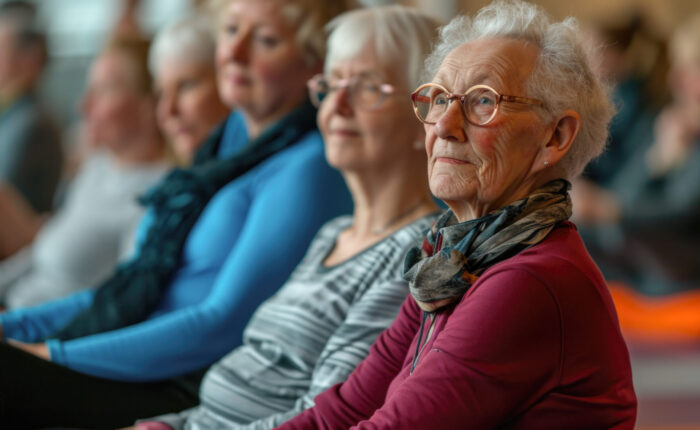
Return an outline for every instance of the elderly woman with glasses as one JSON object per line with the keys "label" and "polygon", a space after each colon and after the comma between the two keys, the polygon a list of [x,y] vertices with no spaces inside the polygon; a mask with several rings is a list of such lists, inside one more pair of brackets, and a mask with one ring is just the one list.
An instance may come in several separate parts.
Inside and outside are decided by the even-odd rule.
{"label": "elderly woman with glasses", "polygon": [[327,223],[317,235],[302,262],[281,290],[258,309],[246,329],[243,344],[213,366],[204,378],[200,392],[201,406],[177,415],[162,416],[139,424],[137,428],[222,428],[271,429],[313,405],[313,398],[329,387],[344,380],[367,354],[370,346],[382,330],[390,325],[408,293],[407,283],[401,277],[403,257],[437,218],[437,208],[428,189],[422,125],[415,119],[409,100],[410,91],[419,81],[420,66],[437,34],[438,22],[417,10],[399,6],[389,6],[348,12],[332,22],[324,73],[309,82],[311,99],[319,104],[318,123],[323,134],[328,162],[343,173],[355,203],[353,216],[344,216]]}
{"label": "elderly woman with glasses", "polygon": [[628,353],[604,279],[587,253],[574,226],[567,219],[571,213],[569,182],[604,145],[607,125],[613,111],[609,99],[590,70],[577,38],[577,26],[571,18],[555,24],[536,6],[517,0],[490,4],[473,19],[458,17],[442,30],[440,42],[426,64],[433,82],[419,87],[412,97],[417,116],[425,125],[430,189],[451,208],[439,218],[421,245],[407,255],[405,266],[411,293],[391,327],[379,336],[366,360],[344,381],[316,397],[315,406],[279,428],[284,429],[339,428],[454,429],[586,429],[601,428],[632,429],[637,414]]}

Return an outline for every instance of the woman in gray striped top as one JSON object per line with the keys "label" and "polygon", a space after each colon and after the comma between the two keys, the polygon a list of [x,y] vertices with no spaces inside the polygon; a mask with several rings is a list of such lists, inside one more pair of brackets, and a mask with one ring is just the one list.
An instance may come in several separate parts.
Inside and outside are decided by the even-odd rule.
{"label": "woman in gray striped top", "polygon": [[[286,421],[312,405],[314,396],[346,378],[366,355],[378,334],[392,323],[408,291],[402,276],[402,262],[406,251],[418,241],[436,218],[437,209],[427,188],[423,129],[412,113],[409,94],[419,81],[418,71],[435,35],[438,22],[413,9],[392,6],[351,11],[332,22],[324,74],[309,82],[311,99],[320,105],[318,119],[325,143],[328,162],[342,172],[354,199],[355,207],[353,215],[332,220],[320,230],[303,260],[279,292],[259,307],[245,330],[243,345],[230,353],[209,370],[200,389],[200,406],[182,413],[163,416],[137,424],[142,429],[193,429],[236,428],[269,429]],[[255,20],[247,16],[225,17],[224,20]],[[242,28],[255,22],[234,22]]]}

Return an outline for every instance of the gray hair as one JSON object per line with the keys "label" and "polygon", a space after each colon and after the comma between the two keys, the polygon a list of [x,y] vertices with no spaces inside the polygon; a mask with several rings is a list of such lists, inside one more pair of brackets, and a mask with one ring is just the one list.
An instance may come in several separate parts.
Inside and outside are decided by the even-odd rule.
{"label": "gray hair", "polygon": [[475,39],[504,37],[527,41],[539,47],[540,51],[536,64],[525,86],[528,97],[538,98],[545,103],[539,111],[544,120],[551,121],[567,109],[575,110],[581,116],[581,125],[578,135],[568,152],[558,164],[569,179],[579,176],[588,162],[603,152],[608,136],[608,125],[616,110],[609,97],[609,89],[591,71],[576,20],[570,16],[561,22],[555,22],[538,6],[519,0],[497,0],[480,10],[472,20],[466,16],[457,17],[441,29],[439,44],[425,62],[425,76],[432,79],[446,55],[459,46]]}
{"label": "gray hair", "polygon": [[213,24],[207,15],[201,14],[195,14],[184,18],[169,25],[159,32],[154,40],[149,53],[148,63],[151,74],[155,76],[159,68],[165,60],[172,60],[198,64],[209,64],[213,67],[215,63],[216,42]]}
{"label": "gray hair", "polygon": [[395,5],[355,10],[344,14],[330,22],[326,28],[331,32],[328,41],[328,50],[324,70],[329,71],[337,61],[353,57],[370,44],[374,46],[380,61],[398,71],[402,71],[407,85],[412,89],[420,85],[422,68],[425,57],[429,54],[441,23],[438,19],[429,16],[414,8]]}

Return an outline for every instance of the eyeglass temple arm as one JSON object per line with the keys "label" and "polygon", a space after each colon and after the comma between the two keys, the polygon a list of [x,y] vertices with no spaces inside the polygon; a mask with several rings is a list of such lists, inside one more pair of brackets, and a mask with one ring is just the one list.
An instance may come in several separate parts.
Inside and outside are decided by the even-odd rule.
{"label": "eyeglass temple arm", "polygon": [[540,105],[543,103],[539,100],[522,97],[504,95],[500,95],[500,97],[502,101],[518,103],[525,104]]}

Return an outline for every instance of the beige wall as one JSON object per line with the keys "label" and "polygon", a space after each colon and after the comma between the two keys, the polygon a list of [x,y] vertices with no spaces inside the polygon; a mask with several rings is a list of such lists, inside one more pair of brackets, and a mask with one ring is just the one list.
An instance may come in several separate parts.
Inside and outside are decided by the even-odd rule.
{"label": "beige wall", "polygon": [[[570,15],[574,15],[582,19],[596,19],[600,17],[604,19],[610,19],[636,7],[641,8],[645,15],[651,19],[651,24],[656,28],[660,35],[668,35],[683,18],[695,13],[700,13],[700,1],[696,0],[561,0],[533,0],[533,2],[541,5],[554,16],[560,18]],[[404,0],[399,3],[416,5],[434,14],[445,18],[458,11],[473,13],[481,7],[490,2],[490,0]]]}

